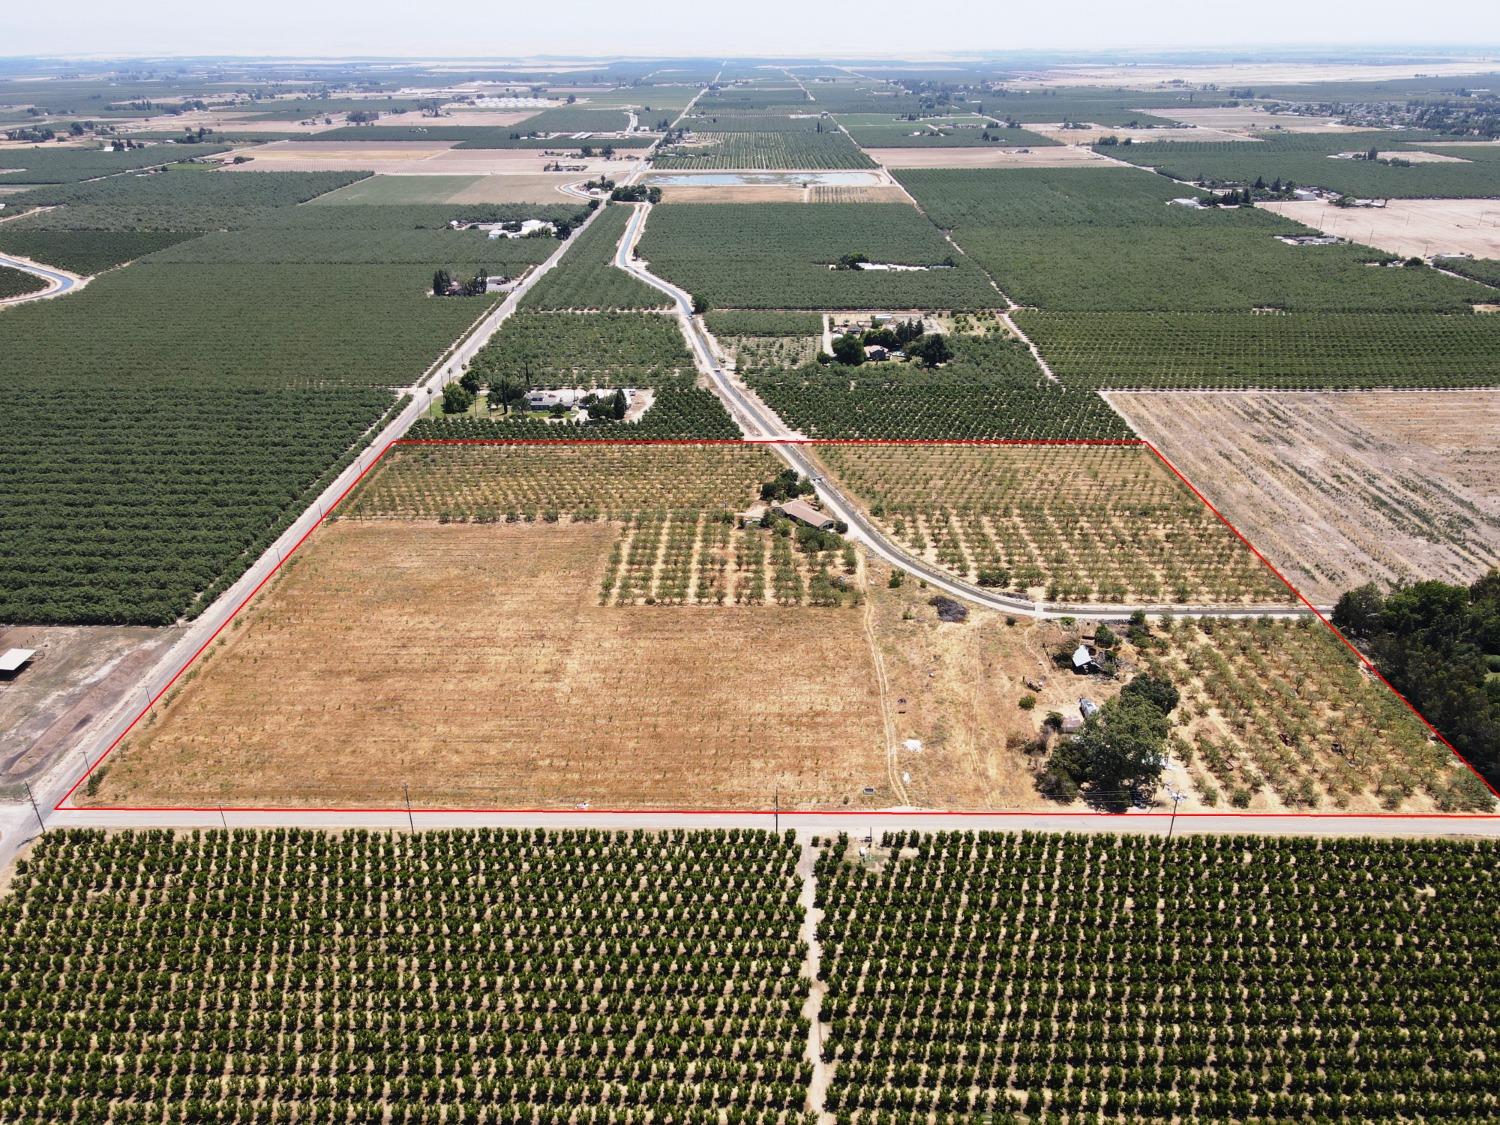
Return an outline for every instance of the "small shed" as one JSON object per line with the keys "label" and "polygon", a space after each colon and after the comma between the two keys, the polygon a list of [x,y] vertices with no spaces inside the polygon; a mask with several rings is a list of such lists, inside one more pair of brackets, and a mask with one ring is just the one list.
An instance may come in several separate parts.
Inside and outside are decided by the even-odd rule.
{"label": "small shed", "polygon": [[1096,667],[1094,655],[1087,645],[1080,644],[1071,655],[1071,662],[1075,671],[1083,672],[1091,668]]}
{"label": "small shed", "polygon": [[802,524],[822,530],[832,529],[836,521],[826,513],[801,499],[794,499],[777,506],[777,510],[786,517]]}
{"label": "small shed", "polygon": [[27,664],[31,661],[35,654],[35,650],[20,648],[10,648],[0,655],[0,679],[14,679]]}
{"label": "small shed", "polygon": [[1091,699],[1086,697],[1079,698],[1079,707],[1082,714],[1085,719],[1091,717],[1099,711],[1099,705]]}

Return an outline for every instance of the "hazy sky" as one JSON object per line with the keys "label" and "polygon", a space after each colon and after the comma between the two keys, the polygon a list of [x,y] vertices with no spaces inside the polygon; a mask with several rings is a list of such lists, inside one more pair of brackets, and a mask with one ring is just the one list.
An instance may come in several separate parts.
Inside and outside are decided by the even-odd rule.
{"label": "hazy sky", "polygon": [[19,0],[0,1],[0,56],[38,54],[351,56],[356,55],[419,56],[613,55],[876,54],[897,56],[939,51],[1145,47],[1366,45],[1500,45],[1500,1],[1488,0],[1363,0],[1350,4],[1315,3],[1308,0],[1016,0],[931,4],[875,0],[749,0],[731,5],[720,0],[650,0],[643,4],[582,0],[560,3],[414,3],[410,0],[254,0],[242,4],[194,0],[76,0],[56,6]]}

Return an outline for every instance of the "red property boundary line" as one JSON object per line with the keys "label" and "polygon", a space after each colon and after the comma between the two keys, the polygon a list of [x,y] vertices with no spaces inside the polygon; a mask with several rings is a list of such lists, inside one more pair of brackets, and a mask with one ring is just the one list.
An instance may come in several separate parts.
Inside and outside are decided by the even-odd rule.
{"label": "red property boundary line", "polygon": [[[286,551],[267,575],[237,604],[222,624],[199,646],[53,807],[53,811],[88,812],[216,812],[221,806],[112,806],[66,807],[75,792],[103,764],[147,714],[319,528],[331,520],[342,503],[394,446],[432,447],[437,446],[736,446],[773,445],[1000,446],[1143,447],[1149,450],[1326,628],[1498,799],[1498,791],[1332,622],[1263,555],[1154,444],[1144,439],[729,439],[416,439],[392,438],[328,507],[326,512]],[[1253,820],[1314,819],[1394,819],[1491,820],[1500,818],[1496,813],[1255,813],[1215,812],[1133,812],[1130,817],[1228,817]],[[1108,812],[929,810],[895,811],[812,810],[784,809],[780,815],[832,817],[978,817],[1117,818],[1122,815]],[[775,816],[776,810],[738,809],[633,809],[589,808],[588,815]],[[231,811],[246,813],[398,813],[406,810],[399,806],[236,806]],[[553,808],[457,807],[423,807],[420,812],[436,814],[572,815],[578,811]]]}

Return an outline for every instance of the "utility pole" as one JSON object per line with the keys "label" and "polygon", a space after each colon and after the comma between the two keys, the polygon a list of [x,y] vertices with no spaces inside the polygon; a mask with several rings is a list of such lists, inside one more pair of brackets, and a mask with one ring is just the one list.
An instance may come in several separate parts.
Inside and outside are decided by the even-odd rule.
{"label": "utility pole", "polygon": [[414,821],[409,793],[409,788],[407,783],[403,782],[403,790],[409,822],[409,828],[412,834],[414,834]]}
{"label": "utility pole", "polygon": [[774,803],[775,831],[779,836],[779,782],[775,788],[773,801]]}
{"label": "utility pole", "polygon": [[218,806],[221,817],[221,822],[223,827],[227,832],[227,819],[222,804]]}
{"label": "utility pole", "polygon": [[1175,824],[1175,819],[1180,801],[1185,798],[1186,794],[1180,792],[1169,785],[1167,788],[1167,792],[1173,803],[1173,809],[1171,818],[1169,822],[1169,830],[1166,841],[1170,842]]}
{"label": "utility pole", "polygon": [[22,782],[25,787],[28,799],[32,807],[41,830],[44,834],[46,830],[45,823],[36,801],[32,790],[28,782]]}

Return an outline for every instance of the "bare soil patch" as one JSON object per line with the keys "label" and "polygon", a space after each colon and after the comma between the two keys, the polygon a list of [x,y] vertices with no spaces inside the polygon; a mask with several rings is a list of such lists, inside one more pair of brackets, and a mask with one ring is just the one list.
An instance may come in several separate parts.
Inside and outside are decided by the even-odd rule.
{"label": "bare soil patch", "polygon": [[[422,166],[452,148],[453,142],[421,141],[277,141],[234,150],[216,157],[229,170],[268,171],[304,171],[369,170],[388,173],[401,171],[436,174],[438,169]],[[236,165],[228,163],[239,154],[251,158],[247,163]]]}
{"label": "bare soil patch", "polygon": [[913,168],[953,168],[1026,167],[1043,168],[1088,166],[1113,167],[1113,162],[1085,147],[1043,146],[1020,151],[1015,149],[966,147],[943,148],[923,147],[868,149],[867,154],[885,167],[894,169]]}
{"label": "bare soil patch", "polygon": [[1500,258],[1500,201],[1489,199],[1391,199],[1384,208],[1341,208],[1318,201],[1305,201],[1257,204],[1261,207],[1331,234],[1366,244],[1402,257],[1468,253],[1479,258]]}
{"label": "bare soil patch", "polygon": [[1500,391],[1467,392],[1345,392],[1323,393],[1227,392],[1110,393],[1106,396],[1140,434],[1155,444],[1310,600],[1329,605],[1346,589],[1370,581],[1437,579],[1469,583],[1500,562],[1500,461],[1494,457],[1494,435],[1500,432]]}
{"label": "bare soil patch", "polygon": [[419,110],[393,114],[382,114],[375,124],[382,126],[408,126],[438,128],[453,127],[509,127],[519,124],[540,113],[540,109],[501,110],[467,109],[457,108],[448,111],[442,117],[434,118]]}
{"label": "bare soil patch", "polygon": [[0,627],[0,651],[15,647],[37,650],[35,658],[14,680],[0,682],[0,789],[34,774],[73,746],[83,729],[106,715],[132,691],[140,675],[177,636],[177,630],[142,627],[73,627]]}
{"label": "bare soil patch", "polygon": [[600,607],[596,596],[618,528],[607,524],[488,526],[342,521],[322,529],[181,694],[113,762],[99,797],[106,803],[400,804],[404,782],[421,805],[768,808],[779,784],[783,807],[858,807],[891,803],[879,717],[879,692],[859,612],[853,609]]}
{"label": "bare soil patch", "polygon": [[1094,145],[1106,137],[1113,136],[1121,140],[1130,139],[1133,143],[1176,142],[1208,143],[1213,142],[1259,142],[1259,138],[1242,133],[1203,127],[1182,127],[1132,128],[1092,125],[1082,129],[1063,128],[1061,123],[1047,124],[1027,124],[1027,129],[1050,137],[1067,145]]}
{"label": "bare soil patch", "polygon": [[1154,115],[1213,130],[1252,132],[1278,131],[1288,133],[1331,133],[1368,131],[1367,127],[1345,126],[1331,118],[1306,116],[1293,114],[1273,114],[1257,106],[1214,108],[1160,108],[1147,111]]}

